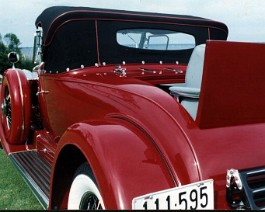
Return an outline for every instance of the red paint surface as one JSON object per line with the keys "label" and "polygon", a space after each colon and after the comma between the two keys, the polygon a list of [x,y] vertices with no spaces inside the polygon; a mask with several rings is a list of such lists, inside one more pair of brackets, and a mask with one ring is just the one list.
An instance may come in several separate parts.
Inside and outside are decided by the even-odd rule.
{"label": "red paint surface", "polygon": [[[202,93],[197,120],[193,120],[181,105],[169,94],[154,86],[157,83],[164,83],[183,82],[184,74],[178,75],[164,68],[168,67],[186,70],[185,66],[171,65],[124,65],[127,73],[125,77],[113,72],[114,66],[92,67],[55,75],[41,73],[39,81],[39,89],[50,93],[38,95],[44,130],[36,132],[29,147],[43,148],[42,145],[54,152],[50,155],[46,156],[46,160],[53,164],[52,180],[54,176],[57,161],[62,150],[69,145],[79,148],[91,166],[103,196],[105,206],[109,209],[130,209],[132,198],[140,195],[211,178],[214,179],[215,195],[215,208],[220,209],[229,209],[225,199],[225,190],[226,170],[232,168],[241,169],[265,166],[265,150],[263,146],[265,135],[264,112],[259,110],[254,111],[255,107],[247,100],[245,95],[254,95],[259,90],[257,99],[253,100],[255,104],[264,104],[262,90],[264,86],[262,80],[264,76],[261,66],[260,53],[265,53],[263,44],[253,44],[212,42],[207,44],[205,64],[206,73],[203,77]],[[7,143],[4,137],[1,124],[0,131],[1,141],[7,153],[24,150],[24,145],[14,146]],[[230,112],[230,108],[225,108],[228,100],[233,100],[236,105],[230,104],[233,109],[237,108],[242,116]],[[223,120],[212,113],[214,110],[223,111],[230,119]],[[253,52],[254,56],[247,59],[242,52],[247,49]],[[143,73],[138,68],[156,69],[156,73]],[[213,98],[217,91],[219,99],[213,105],[209,98]],[[230,55],[233,60],[225,55],[231,47]],[[214,57],[224,55],[225,61]],[[70,159],[75,160],[74,155],[68,155]],[[247,119],[253,116],[261,119]],[[240,82],[240,87],[232,82]],[[251,82],[254,76],[256,83]],[[241,89],[245,90],[240,94]],[[258,62],[253,62],[258,58]]]}

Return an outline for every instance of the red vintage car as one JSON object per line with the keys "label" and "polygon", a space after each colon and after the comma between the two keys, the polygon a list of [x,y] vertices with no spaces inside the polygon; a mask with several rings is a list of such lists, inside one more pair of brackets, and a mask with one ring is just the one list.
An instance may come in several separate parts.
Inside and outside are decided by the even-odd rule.
{"label": "red vintage car", "polygon": [[15,67],[15,63],[18,59],[15,53],[8,55],[14,66],[5,72],[1,88],[1,114],[0,137],[3,148],[33,191],[44,208],[51,209],[259,209],[265,208],[265,83],[264,60],[265,44],[234,42],[227,42],[228,30],[225,24],[199,17],[150,13],[96,9],[80,7],[53,7],[45,9],[36,20],[37,33],[35,39],[35,56],[37,64],[33,72]]}

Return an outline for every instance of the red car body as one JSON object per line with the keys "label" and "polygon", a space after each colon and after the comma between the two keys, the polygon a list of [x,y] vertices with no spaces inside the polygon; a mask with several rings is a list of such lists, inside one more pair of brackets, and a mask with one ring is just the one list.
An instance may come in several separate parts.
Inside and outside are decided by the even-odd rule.
{"label": "red car body", "polygon": [[[106,209],[131,209],[133,198],[146,194],[211,179],[214,181],[214,208],[218,209],[245,208],[252,208],[246,187],[242,190],[247,194],[233,192],[237,188],[227,186],[227,170],[236,169],[243,173],[247,170],[261,170],[265,163],[264,155],[265,121],[264,74],[263,70],[265,63],[262,58],[265,53],[265,44],[226,42],[228,30],[224,24],[210,20],[194,17],[81,8],[53,7],[43,12],[36,21],[36,27],[43,27],[42,59],[43,63],[34,69],[35,75],[26,76],[26,72],[20,69],[10,69],[6,71],[1,88],[2,118],[0,133],[2,146],[34,191],[43,206],[49,209],[67,209],[68,196],[72,181],[77,169],[85,161],[92,170]],[[162,51],[139,52],[130,47],[122,49],[114,40],[115,36],[106,34],[109,30],[131,29],[134,24],[136,29],[150,28],[174,30],[192,34],[195,38],[195,45],[206,43],[206,48],[202,82],[197,116],[195,121],[186,110],[169,91],[168,86],[185,82],[185,73],[192,49],[166,52]],[[91,60],[84,55],[86,42],[72,36],[77,34],[76,29],[82,30],[82,24],[75,28],[75,24],[88,22],[94,28],[86,31],[89,35],[94,35],[96,40],[92,42],[93,48],[88,54],[96,53]],[[260,186],[263,173],[252,181]],[[229,201],[235,197],[244,205]],[[66,43],[71,45],[61,46]]]}

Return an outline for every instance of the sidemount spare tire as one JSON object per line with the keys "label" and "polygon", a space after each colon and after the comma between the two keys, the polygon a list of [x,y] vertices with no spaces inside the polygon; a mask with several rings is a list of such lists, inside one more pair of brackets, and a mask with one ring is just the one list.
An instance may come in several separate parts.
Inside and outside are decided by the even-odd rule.
{"label": "sidemount spare tire", "polygon": [[5,136],[8,143],[16,145],[22,144],[26,141],[29,134],[30,129],[31,109],[31,97],[30,86],[25,74],[24,74],[22,70],[18,69],[8,69],[4,75],[2,83],[1,96],[1,107],[2,111],[1,120]]}

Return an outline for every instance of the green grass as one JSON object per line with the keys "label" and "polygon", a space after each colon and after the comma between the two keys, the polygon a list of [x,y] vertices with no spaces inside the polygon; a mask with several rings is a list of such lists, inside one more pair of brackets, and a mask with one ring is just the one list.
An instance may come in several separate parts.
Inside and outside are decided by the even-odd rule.
{"label": "green grass", "polygon": [[0,210],[41,210],[42,208],[34,196],[31,192],[29,188],[24,181],[10,160],[2,149],[0,149]]}

